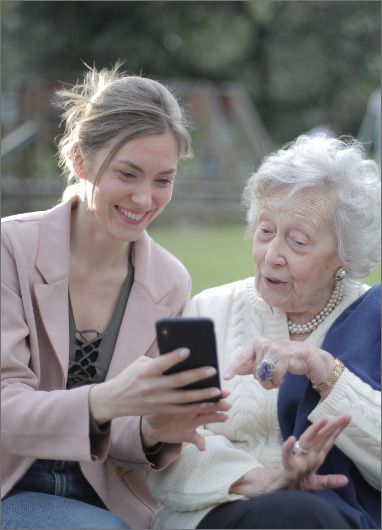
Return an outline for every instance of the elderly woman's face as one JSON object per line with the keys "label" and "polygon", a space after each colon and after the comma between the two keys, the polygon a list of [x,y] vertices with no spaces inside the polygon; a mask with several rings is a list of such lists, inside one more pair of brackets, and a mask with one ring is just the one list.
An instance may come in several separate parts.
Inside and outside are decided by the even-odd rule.
{"label": "elderly woman's face", "polygon": [[311,319],[323,308],[331,294],[335,279],[335,273],[342,264],[336,252],[336,238],[331,218],[335,207],[335,198],[325,191],[317,189],[301,190],[286,200],[286,191],[279,191],[264,200],[260,211],[258,227],[255,233],[253,243],[253,257],[256,269],[256,288],[267,303],[284,311],[302,321]]}

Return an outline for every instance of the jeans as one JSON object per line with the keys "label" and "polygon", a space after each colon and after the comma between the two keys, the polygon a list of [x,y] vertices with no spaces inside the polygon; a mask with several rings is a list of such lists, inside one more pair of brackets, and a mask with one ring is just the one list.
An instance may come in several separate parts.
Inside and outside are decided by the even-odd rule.
{"label": "jeans", "polygon": [[69,461],[37,460],[25,475],[2,501],[1,506],[1,528],[8,529],[123,529],[129,528],[125,522],[107,509],[95,491],[82,474],[78,463]]}

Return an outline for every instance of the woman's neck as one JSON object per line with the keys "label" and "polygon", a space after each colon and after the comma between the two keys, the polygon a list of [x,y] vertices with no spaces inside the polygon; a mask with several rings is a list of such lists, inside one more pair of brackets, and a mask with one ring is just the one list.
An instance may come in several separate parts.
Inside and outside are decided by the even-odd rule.
{"label": "woman's neck", "polygon": [[125,273],[128,265],[128,260],[131,244],[130,242],[119,241],[105,235],[97,224],[96,219],[92,212],[87,209],[85,204],[79,201],[77,207],[72,210],[71,223],[70,248],[71,260],[80,268],[90,272],[103,274],[105,270],[110,271],[111,267],[117,273],[118,269]]}

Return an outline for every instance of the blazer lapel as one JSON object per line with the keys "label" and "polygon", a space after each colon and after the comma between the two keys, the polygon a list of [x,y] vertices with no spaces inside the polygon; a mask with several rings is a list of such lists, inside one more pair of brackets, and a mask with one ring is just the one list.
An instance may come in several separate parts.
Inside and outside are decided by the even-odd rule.
{"label": "blazer lapel", "polygon": [[65,380],[67,375],[69,356],[68,286],[70,261],[70,215],[72,206],[75,201],[63,203],[48,211],[43,216],[41,221],[39,245],[36,264],[46,283],[34,284],[34,291],[43,325],[62,369]]}
{"label": "blazer lapel", "polygon": [[68,280],[65,278],[53,284],[35,284],[34,290],[41,318],[48,337],[61,367],[65,382],[67,376],[69,357],[69,329],[68,306]]}

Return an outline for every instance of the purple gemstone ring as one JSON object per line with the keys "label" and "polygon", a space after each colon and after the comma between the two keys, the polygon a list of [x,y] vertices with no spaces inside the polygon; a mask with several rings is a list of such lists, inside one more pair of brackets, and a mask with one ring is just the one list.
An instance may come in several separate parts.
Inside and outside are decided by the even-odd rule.
{"label": "purple gemstone ring", "polygon": [[276,367],[274,362],[270,360],[264,359],[257,368],[256,372],[257,378],[261,381],[267,381],[272,380],[272,379],[275,375],[276,371]]}

